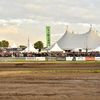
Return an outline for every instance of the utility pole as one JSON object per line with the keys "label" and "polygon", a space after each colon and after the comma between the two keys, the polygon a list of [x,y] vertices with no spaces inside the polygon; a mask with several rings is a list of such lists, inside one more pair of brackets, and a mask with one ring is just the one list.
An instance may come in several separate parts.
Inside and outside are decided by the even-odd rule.
{"label": "utility pole", "polygon": [[28,53],[29,51],[29,36],[28,38]]}
{"label": "utility pole", "polygon": [[86,36],[86,55],[88,52],[88,40],[87,42],[88,38]]}
{"label": "utility pole", "polygon": [[85,41],[84,43],[84,50],[85,48]]}

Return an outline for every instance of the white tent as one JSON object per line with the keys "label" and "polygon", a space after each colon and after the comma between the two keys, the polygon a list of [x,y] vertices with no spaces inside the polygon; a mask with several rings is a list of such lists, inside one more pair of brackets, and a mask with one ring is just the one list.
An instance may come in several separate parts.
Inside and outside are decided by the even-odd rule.
{"label": "white tent", "polygon": [[[74,34],[68,30],[68,27],[64,35],[56,42],[59,46],[61,49],[66,50],[71,50],[71,49],[79,47],[82,48],[86,47],[86,43],[88,43],[88,48],[89,50],[97,47],[100,45],[100,38],[97,34],[92,28],[92,26],[91,26],[89,31],[83,34]],[[49,47],[52,48],[55,43],[51,46]]]}
{"label": "white tent", "polygon": [[25,52],[39,52],[32,46],[31,42],[28,47],[24,50],[22,51]]}
{"label": "white tent", "polygon": [[86,52],[86,50],[84,50],[81,48],[75,48],[70,51],[72,52]]}
{"label": "white tent", "polygon": [[17,46],[14,42],[13,45],[12,44],[11,48],[17,48]]}
{"label": "white tent", "polygon": [[49,52],[63,52],[63,50],[59,47],[57,43],[55,43],[55,45],[51,48]]}
{"label": "white tent", "polygon": [[100,53],[100,46],[98,46],[98,47],[90,51],[99,51]]}
{"label": "white tent", "polygon": [[45,49],[41,49],[41,54],[43,52],[47,52],[47,50]]}

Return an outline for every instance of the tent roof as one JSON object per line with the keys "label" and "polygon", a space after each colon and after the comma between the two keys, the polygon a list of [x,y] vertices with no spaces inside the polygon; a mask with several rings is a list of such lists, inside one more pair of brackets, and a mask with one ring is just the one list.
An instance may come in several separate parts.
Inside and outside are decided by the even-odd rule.
{"label": "tent roof", "polygon": [[100,46],[98,46],[98,47],[92,50],[93,51],[100,51]]}
{"label": "tent roof", "polygon": [[51,48],[50,52],[63,52],[63,50],[59,47],[57,43],[55,43],[55,45]]}
{"label": "tent roof", "polygon": [[12,44],[11,48],[17,48],[17,46],[14,42],[13,45]]}
{"label": "tent roof", "polygon": [[86,51],[81,48],[75,48],[70,51],[72,52],[80,52],[81,49],[81,52],[85,52]]}
{"label": "tent roof", "polygon": [[[67,29],[64,35],[56,42],[59,46],[60,48],[64,50],[69,49],[78,48],[76,47],[84,48],[88,47],[86,48],[91,49],[95,48],[100,45],[100,37],[95,33],[96,32],[92,30],[92,27],[89,28],[91,29],[87,32],[83,34],[74,34],[68,31],[70,30]],[[52,48],[54,44],[50,47]]]}
{"label": "tent roof", "polygon": [[28,47],[24,50],[22,51],[25,52],[38,52],[32,45],[30,42],[29,46],[30,47]]}

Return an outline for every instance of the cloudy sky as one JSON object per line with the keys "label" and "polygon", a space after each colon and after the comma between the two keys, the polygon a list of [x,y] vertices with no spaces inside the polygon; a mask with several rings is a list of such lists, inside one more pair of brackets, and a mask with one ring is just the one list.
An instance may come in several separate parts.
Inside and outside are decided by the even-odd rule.
{"label": "cloudy sky", "polygon": [[71,33],[74,29],[75,34],[76,33],[79,31],[80,34],[88,31],[90,27],[90,24],[92,24],[93,28],[94,29],[99,31],[100,34],[100,0],[0,0],[0,41],[5,40],[9,41],[10,45],[11,46],[14,42],[18,45],[16,46],[23,45],[27,45],[28,37],[29,37],[31,43],[33,44],[38,41],[43,41],[45,47],[46,45],[46,26],[51,26],[51,44],[52,44],[58,40],[65,32],[66,31],[66,27],[68,24],[69,30]]}

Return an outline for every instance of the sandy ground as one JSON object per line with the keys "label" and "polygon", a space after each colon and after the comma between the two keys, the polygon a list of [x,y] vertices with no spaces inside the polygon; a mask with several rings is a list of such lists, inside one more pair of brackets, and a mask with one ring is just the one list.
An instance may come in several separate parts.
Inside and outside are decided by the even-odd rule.
{"label": "sandy ground", "polygon": [[59,63],[0,63],[0,71],[6,71],[11,70],[9,71],[14,70],[55,70],[53,69],[58,70],[100,70],[100,64],[99,63],[89,64],[73,64]]}
{"label": "sandy ground", "polygon": [[[100,73],[78,73],[54,72],[0,72],[0,100],[100,100]],[[83,69],[87,68],[88,69],[99,69],[100,64],[94,65],[92,64],[88,65],[84,68],[84,67],[85,65],[75,64],[69,65],[69,68],[67,64],[63,65],[59,65],[60,64],[51,65],[51,67],[50,68],[50,63],[48,66],[45,64],[44,66],[40,64],[35,65],[25,64],[27,65],[10,64],[4,65],[6,64],[0,65],[0,70],[22,70],[20,69],[27,70],[28,68],[31,69],[35,69],[37,65],[39,67],[36,69],[42,69],[40,68],[46,69],[46,67],[48,67],[50,69],[57,69],[55,68],[61,69],[61,66],[62,66],[63,69]]]}

